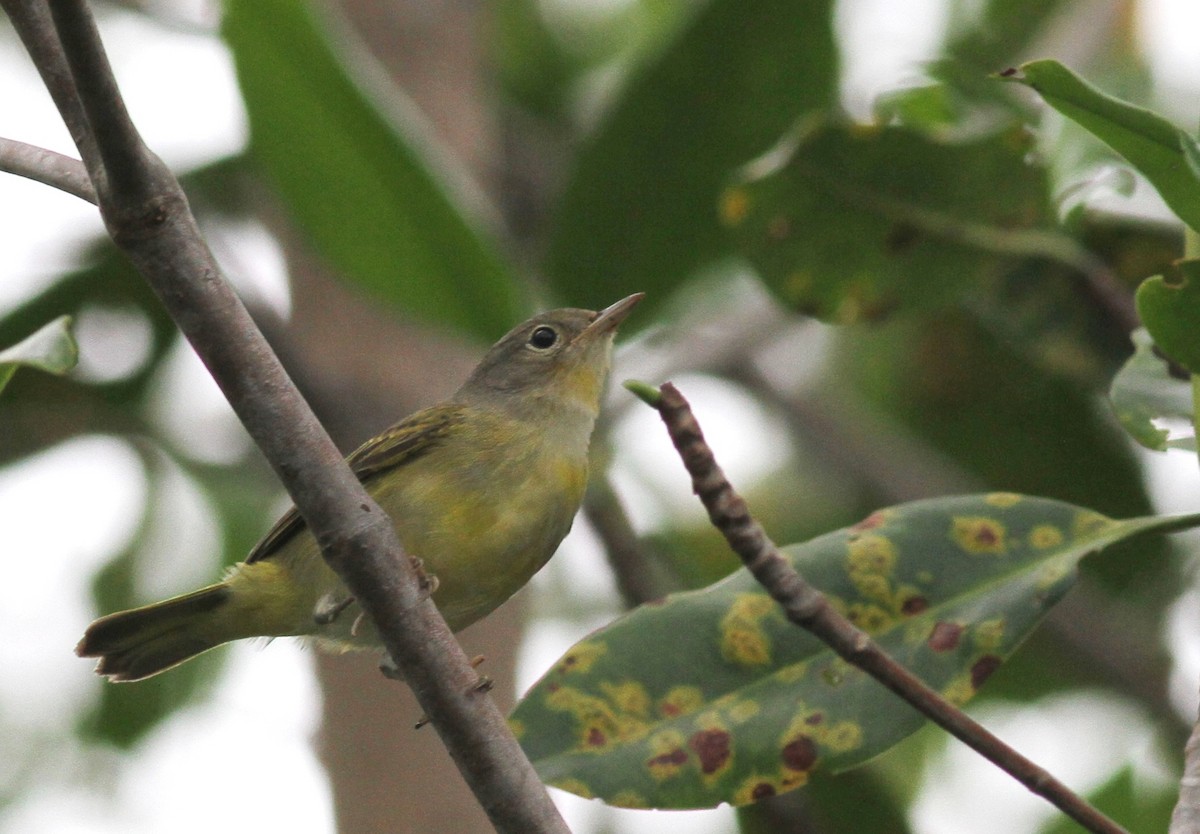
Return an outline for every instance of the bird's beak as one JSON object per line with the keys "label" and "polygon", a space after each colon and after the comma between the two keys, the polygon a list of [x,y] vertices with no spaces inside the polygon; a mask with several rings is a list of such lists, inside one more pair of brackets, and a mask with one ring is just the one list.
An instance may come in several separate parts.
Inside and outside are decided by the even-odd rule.
{"label": "bird's beak", "polygon": [[592,336],[604,334],[615,330],[639,302],[645,297],[645,293],[640,292],[631,295],[613,304],[596,314],[596,317],[588,326],[584,332]]}

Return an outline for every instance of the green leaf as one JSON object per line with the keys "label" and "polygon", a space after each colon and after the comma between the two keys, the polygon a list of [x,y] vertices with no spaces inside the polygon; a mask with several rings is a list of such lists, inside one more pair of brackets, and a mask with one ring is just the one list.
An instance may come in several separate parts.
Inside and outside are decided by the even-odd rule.
{"label": "green leaf", "polygon": [[1138,313],[1160,350],[1167,356],[1193,373],[1200,373],[1200,260],[1193,259],[1178,262],[1176,271],[1171,274],[1149,278],[1139,286],[1135,298]]}
{"label": "green leaf", "polygon": [[599,307],[635,290],[648,292],[647,303],[660,303],[698,267],[727,254],[716,214],[717,198],[730,170],[769,149],[800,115],[836,101],[837,64],[829,0],[714,0],[706,5],[679,37],[633,74],[618,100],[580,151],[555,217],[546,263],[546,274],[561,296],[581,306]]}
{"label": "green leaf", "polygon": [[70,316],[63,315],[48,323],[15,345],[0,351],[0,391],[4,388],[15,373],[18,367],[32,367],[60,376],[74,367],[78,359],[78,347],[71,333],[72,320]]}
{"label": "green leaf", "polygon": [[1043,60],[1022,65],[1019,72],[1006,76],[1010,80],[1024,84],[1035,90],[1052,107],[1108,144],[1149,180],[1172,210],[1192,229],[1200,231],[1200,176],[1189,159],[1195,160],[1195,140],[1156,113],[1109,96],[1089,84],[1055,61]]}
{"label": "green leaf", "polygon": [[453,176],[448,161],[436,157],[432,143],[418,134],[419,115],[401,95],[354,71],[327,36],[328,21],[317,21],[309,4],[285,0],[229,0],[222,31],[232,50],[250,121],[252,152],[274,181],[292,213],[317,248],[344,277],[370,293],[417,315],[469,331],[492,341],[507,330],[523,313],[523,291],[484,233],[465,216],[465,177]]}
{"label": "green leaf", "polygon": [[1044,172],[1025,163],[1026,141],[1009,133],[962,145],[941,144],[906,128],[819,124],[803,133],[787,161],[775,171],[728,188],[722,199],[722,216],[740,248],[783,302],[825,320],[840,323],[876,319],[896,309],[938,306],[1016,256],[1039,255],[1069,260],[1075,257],[1074,244],[1050,231]]}
{"label": "green leaf", "polygon": [[[1128,433],[1143,446],[1158,451],[1174,448],[1197,451],[1196,439],[1192,422],[1192,390],[1188,381],[1171,375],[1167,361],[1154,353],[1154,342],[1145,328],[1140,328],[1132,334],[1136,352],[1113,379],[1109,395],[1116,416]],[[1166,423],[1167,427],[1160,427],[1155,421]]]}
{"label": "green leaf", "polygon": [[[917,729],[924,720],[888,690],[788,621],[745,569],[707,589],[668,597],[662,604],[641,607],[572,647],[518,704],[510,721],[543,780],[571,792],[630,807],[703,808],[726,802],[739,805],[801,786],[814,771],[837,772],[866,762]],[[1167,531],[1200,524],[1200,515],[1115,521],[1085,509],[1053,500],[1000,493],[919,501],[874,513],[857,525],[784,549],[794,566],[888,652],[956,704],[967,700],[1073,584],[1078,560],[1100,548],[1149,530]]]}

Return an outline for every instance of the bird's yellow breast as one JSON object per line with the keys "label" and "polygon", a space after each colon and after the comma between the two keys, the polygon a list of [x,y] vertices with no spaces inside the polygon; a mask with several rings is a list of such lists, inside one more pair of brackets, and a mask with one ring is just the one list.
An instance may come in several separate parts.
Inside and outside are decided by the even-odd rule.
{"label": "bird's yellow breast", "polygon": [[525,584],[553,554],[569,530],[584,493],[587,476],[586,449],[555,442],[553,433],[496,415],[472,417],[469,435],[452,435],[432,453],[408,462],[392,477],[384,476],[368,484],[373,497],[392,518],[407,553],[423,561],[426,572],[435,575],[438,585],[434,598],[452,628],[458,630],[487,614]]}

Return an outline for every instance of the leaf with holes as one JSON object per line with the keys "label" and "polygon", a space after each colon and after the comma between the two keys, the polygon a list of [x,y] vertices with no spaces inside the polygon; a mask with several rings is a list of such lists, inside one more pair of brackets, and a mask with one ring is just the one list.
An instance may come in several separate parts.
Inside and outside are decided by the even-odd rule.
{"label": "leaf with holes", "polygon": [[0,351],[0,391],[4,388],[15,373],[17,368],[22,366],[35,368],[60,376],[75,366],[78,358],[78,348],[71,332],[72,320],[70,316],[61,316],[42,327],[15,345]]}
{"label": "leaf with holes", "polygon": [[[573,646],[521,700],[510,722],[541,777],[550,785],[620,806],[684,809],[744,804],[801,786],[817,771],[836,772],[864,763],[915,731],[925,720],[891,692],[784,618],[780,608],[744,569],[711,587],[638,608]],[[956,704],[968,700],[1074,582],[1077,562],[1090,552],[1141,533],[1200,526],[1200,515],[1118,521],[1063,502],[1005,493],[927,500],[878,511],[856,525],[784,550],[799,571],[892,656]]]}
{"label": "leaf with holes", "polygon": [[771,288],[787,305],[835,324],[877,319],[893,310],[940,306],[1004,264],[1029,255],[1070,260],[1074,245],[1050,229],[1045,172],[1026,163],[1027,138],[1010,132],[967,144],[943,144],[907,128],[815,124],[801,134],[787,159],[776,169],[727,188],[721,200],[721,217],[740,249]]}

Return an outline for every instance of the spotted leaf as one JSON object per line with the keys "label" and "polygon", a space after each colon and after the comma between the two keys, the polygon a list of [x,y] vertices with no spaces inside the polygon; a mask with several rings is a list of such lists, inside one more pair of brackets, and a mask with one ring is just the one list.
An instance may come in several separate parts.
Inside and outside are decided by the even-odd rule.
{"label": "spotted leaf", "polygon": [[[840,771],[863,763],[915,731],[924,721],[911,707],[792,623],[744,569],[707,589],[670,596],[662,603],[643,606],[574,645],[519,702],[510,721],[544,781],[572,792],[627,807],[704,808],[727,802],[737,806],[799,787],[815,773]],[[856,525],[785,549],[786,555],[808,580],[827,593],[836,607],[872,635],[891,655],[957,704],[968,700],[1074,582],[1076,565],[1085,554],[1140,533],[1200,525],[1200,515],[1116,521],[1070,504],[1004,493],[922,501],[876,512]]]}
{"label": "spotted leaf", "polygon": [[877,319],[895,310],[936,307],[1024,255],[1070,260],[1072,244],[1050,229],[1045,172],[1027,163],[1028,137],[1011,131],[965,144],[944,144],[904,127],[869,127],[814,123],[801,133],[784,162],[764,175],[753,169],[744,181],[730,186],[721,197],[720,216],[736,245],[781,300],[799,310],[835,324]]}

